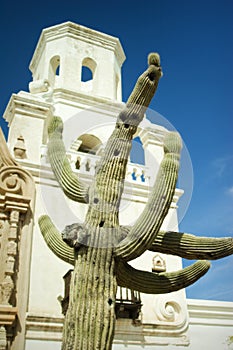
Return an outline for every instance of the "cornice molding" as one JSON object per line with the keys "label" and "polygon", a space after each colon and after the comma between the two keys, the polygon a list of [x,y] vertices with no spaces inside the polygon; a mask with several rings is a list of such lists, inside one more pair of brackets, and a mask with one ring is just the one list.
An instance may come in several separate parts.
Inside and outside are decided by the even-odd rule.
{"label": "cornice molding", "polygon": [[41,34],[29,67],[29,69],[33,72],[38,63],[47,42],[53,41],[57,39],[64,38],[72,38],[77,40],[81,40],[91,45],[105,47],[103,48],[108,49],[114,52],[118,61],[120,67],[126,59],[125,55],[119,39],[117,38],[86,27],[69,21],[64,23],[60,24],[44,29]]}
{"label": "cornice molding", "polygon": [[201,325],[220,326],[229,327],[233,327],[233,302],[224,302],[207,300],[203,300],[187,299],[187,303],[190,320],[190,324]]}
{"label": "cornice molding", "polygon": [[[158,329],[158,325],[147,324],[133,325],[132,320],[124,319],[118,319],[116,322],[116,327],[114,340],[114,344],[125,344],[126,342],[122,338],[127,340],[127,344],[134,345],[172,345],[170,344],[187,346],[189,344],[189,340],[183,332],[186,330],[187,324],[182,324],[177,330],[177,325],[174,326],[164,325]],[[63,316],[51,316],[35,314],[28,314],[26,321],[26,339],[31,339],[45,341],[52,340],[61,342],[62,338],[62,329],[64,320]]]}
{"label": "cornice molding", "polygon": [[0,327],[1,325],[8,326],[12,326],[14,322],[16,319],[17,312],[17,308],[9,305],[0,305]]}
{"label": "cornice molding", "polygon": [[77,107],[88,109],[91,109],[91,111],[102,111],[100,112],[108,115],[112,114],[115,116],[124,108],[125,104],[116,100],[113,100],[102,97],[100,97],[90,93],[87,94],[68,90],[61,88],[57,88],[53,90],[53,102],[55,107],[57,103],[63,103],[61,104]]}
{"label": "cornice molding", "polygon": [[49,115],[51,115],[53,111],[53,107],[51,103],[46,102],[41,99],[41,100],[33,98],[33,95],[29,93],[23,92],[18,93],[20,94],[12,94],[12,95],[4,113],[3,117],[10,125],[12,121],[15,114],[19,114],[24,116],[42,119],[46,119]]}

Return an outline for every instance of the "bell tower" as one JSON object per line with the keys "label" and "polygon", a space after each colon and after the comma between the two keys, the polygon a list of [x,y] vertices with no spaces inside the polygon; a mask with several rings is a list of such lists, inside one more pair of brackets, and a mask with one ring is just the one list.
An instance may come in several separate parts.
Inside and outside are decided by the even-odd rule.
{"label": "bell tower", "polygon": [[[17,94],[12,95],[4,115],[9,124],[8,144],[12,154],[18,138],[22,136],[25,141],[25,147],[29,146],[26,153],[28,161],[39,164],[41,159],[41,145],[47,145],[47,124],[51,116],[55,114],[61,116],[64,122],[85,109],[91,109],[98,104],[101,109],[110,109],[104,105],[115,105],[118,113],[122,93],[121,82],[121,67],[125,59],[124,52],[118,38],[99,32],[71,22],[67,22],[44,29],[41,34],[29,67],[32,73],[32,80],[29,84],[29,92],[21,91]],[[90,116],[89,121],[83,120],[83,116],[79,116],[76,120],[78,126],[76,130],[77,135],[82,134],[82,125],[86,129],[96,124]]]}
{"label": "bell tower", "polygon": [[66,22],[43,30],[38,43],[30,65],[30,69],[33,75],[33,81],[30,85],[32,93],[42,81],[53,89],[63,89],[75,92],[81,92],[108,99],[121,101],[121,66],[125,59],[124,53],[118,38],[113,37],[70,22]]}

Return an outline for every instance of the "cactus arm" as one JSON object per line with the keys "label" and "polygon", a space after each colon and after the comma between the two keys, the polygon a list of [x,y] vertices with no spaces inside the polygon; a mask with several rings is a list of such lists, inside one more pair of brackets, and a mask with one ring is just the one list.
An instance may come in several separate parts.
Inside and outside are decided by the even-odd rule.
{"label": "cactus arm", "polygon": [[[210,237],[202,237],[196,236],[192,234],[170,231],[159,231],[154,241],[151,246],[148,250],[159,253],[174,255],[179,256],[186,259],[193,260],[215,260],[223,258],[233,254],[233,237],[224,237],[220,238]],[[121,240],[125,239],[129,233],[131,228],[130,226],[121,226],[119,236]]]}
{"label": "cactus arm", "polygon": [[117,278],[117,282],[119,286],[124,287],[148,294],[162,294],[176,291],[186,287],[194,283],[208,271],[210,264],[208,261],[198,261],[191,265],[181,270],[173,272],[165,273],[155,273],[144,271],[138,270],[134,268],[127,263],[123,261],[119,261],[116,272]]}
{"label": "cactus arm", "polygon": [[96,167],[94,181],[90,187],[89,196],[89,203],[88,212],[86,218],[86,222],[91,222],[93,217],[98,217],[101,211],[100,222],[104,223],[110,227],[114,227],[119,225],[119,208],[122,195],[129,154],[131,149],[133,136],[137,129],[137,127],[143,118],[145,110],[154,95],[161,73],[161,69],[158,62],[157,66],[158,54],[151,54],[148,59],[149,67],[138,79],[134,89],[129,98],[124,109],[120,112],[113,132],[108,140],[103,154]]}
{"label": "cactus arm", "polygon": [[48,149],[48,154],[51,165],[53,172],[63,191],[67,197],[75,201],[82,203],[88,203],[88,193],[89,189],[87,185],[83,184],[79,179],[77,175],[73,173],[69,162],[66,156],[66,152],[62,138],[63,124],[61,118],[57,117],[53,117],[48,129],[49,136]]}
{"label": "cactus arm", "polygon": [[233,238],[229,237],[224,238],[220,238],[198,237],[194,235],[186,233],[182,233],[169,231],[168,232],[160,231],[156,237],[152,245],[149,250],[163,253],[168,254],[177,255],[184,258],[192,260],[201,259],[214,260],[222,258],[227,256],[233,254]]}
{"label": "cactus arm", "polygon": [[133,133],[136,133],[136,128],[142,120],[147,107],[148,107],[156,91],[160,77],[162,76],[162,72],[160,64],[160,56],[156,53],[151,53],[148,57],[148,69],[138,78],[134,88],[126,103],[126,108],[120,113],[118,118],[118,122],[122,122],[130,127],[133,127]]}
{"label": "cactus arm", "polygon": [[161,164],[153,189],[148,202],[144,210],[134,225],[125,239],[116,246],[115,251],[115,256],[126,261],[129,261],[136,258],[151,247],[166,215],[167,215],[174,194],[179,168],[179,155],[181,148],[181,141],[179,135],[174,132],[169,132],[165,138],[164,143],[164,150],[165,154]]}
{"label": "cactus arm", "polygon": [[75,258],[74,257],[74,249],[73,249],[66,244],[62,239],[62,237],[60,233],[54,225],[48,215],[44,215],[40,217],[38,221],[41,232],[47,245],[54,254],[61,259],[66,262],[72,265],[74,265]]}

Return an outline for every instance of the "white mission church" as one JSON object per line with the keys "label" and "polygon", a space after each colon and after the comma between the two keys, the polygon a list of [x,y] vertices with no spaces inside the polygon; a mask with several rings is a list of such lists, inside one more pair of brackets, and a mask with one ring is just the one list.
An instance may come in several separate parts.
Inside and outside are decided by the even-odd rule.
{"label": "white mission church", "polygon": [[[29,84],[29,92],[22,91],[12,95],[3,116],[9,124],[9,134],[7,146],[1,132],[0,135],[0,325],[0,350],[59,350],[61,345],[63,319],[69,296],[68,290],[71,266],[57,258],[48,248],[42,237],[38,225],[38,217],[47,213],[61,231],[67,225],[80,220],[84,220],[86,209],[85,204],[73,203],[64,197],[51,170],[46,151],[48,121],[54,115],[62,117],[65,126],[64,137],[68,156],[74,172],[78,172],[82,180],[88,183],[92,181],[95,167],[105,144],[113,129],[116,118],[123,105],[121,98],[121,68],[125,58],[124,52],[119,39],[74,23],[66,22],[43,30],[40,37],[30,64],[33,80]],[[233,303],[202,300],[188,300],[184,290],[162,295],[145,295],[119,287],[116,306],[117,322],[113,350],[163,349],[216,350],[233,349]],[[142,211],[163,155],[163,140],[166,129],[145,119],[139,128],[136,137],[140,138],[144,150],[145,166],[129,161],[119,221],[124,225],[131,225]],[[133,266],[149,271],[172,271],[180,269],[182,264],[181,257],[146,252],[139,258],[132,262]],[[163,225],[164,230],[178,230],[177,208],[179,199],[183,191],[177,188],[171,207]],[[89,71],[90,76],[86,77],[85,69]]]}

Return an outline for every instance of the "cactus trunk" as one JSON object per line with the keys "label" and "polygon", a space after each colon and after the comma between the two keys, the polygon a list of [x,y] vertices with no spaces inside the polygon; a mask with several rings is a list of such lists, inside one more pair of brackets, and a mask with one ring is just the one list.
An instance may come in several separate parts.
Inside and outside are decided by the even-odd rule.
{"label": "cactus trunk", "polygon": [[63,341],[62,350],[109,350],[113,341],[115,321],[115,298],[117,285],[114,270],[114,260],[112,257],[112,249],[106,249],[91,247],[83,247],[76,257],[75,265],[72,277],[70,293],[70,301],[65,320],[63,334]]}

